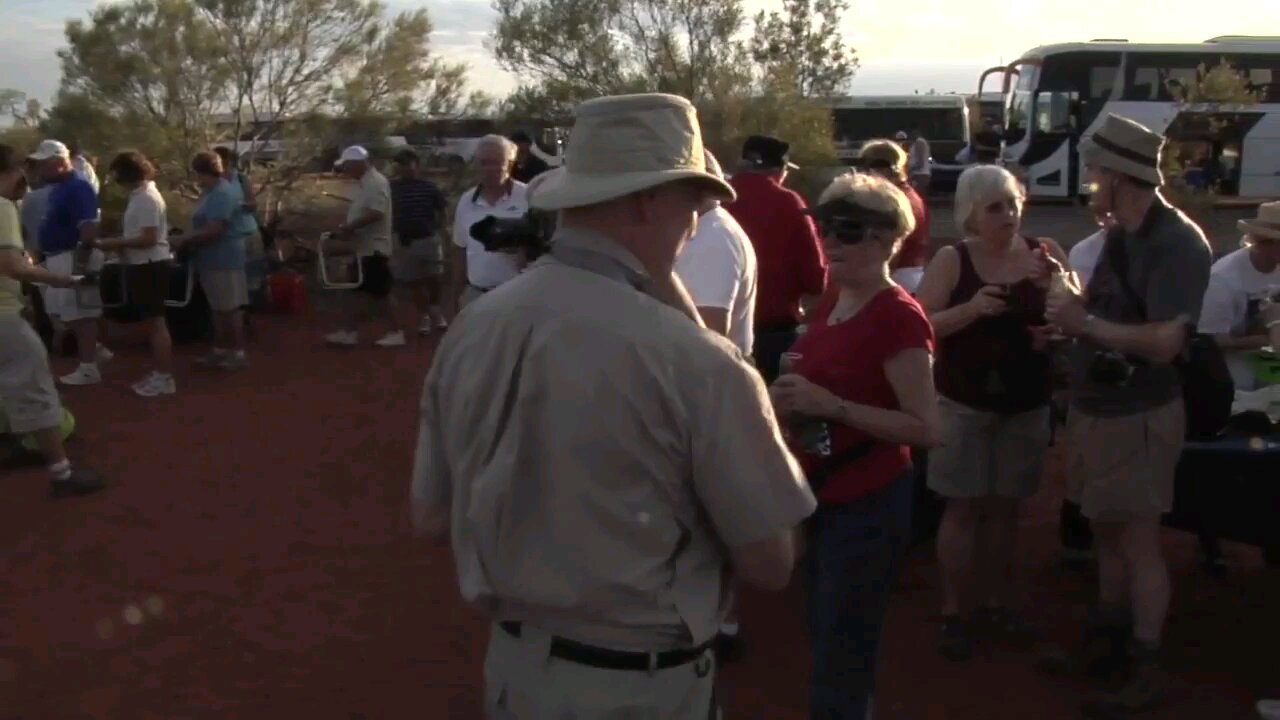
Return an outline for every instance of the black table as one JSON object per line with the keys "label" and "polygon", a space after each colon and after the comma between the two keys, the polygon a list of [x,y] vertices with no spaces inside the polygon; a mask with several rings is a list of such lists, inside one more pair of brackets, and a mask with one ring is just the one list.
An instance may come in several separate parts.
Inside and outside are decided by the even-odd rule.
{"label": "black table", "polygon": [[1262,548],[1272,564],[1280,560],[1280,433],[1260,438],[1234,437],[1207,442],[1187,442],[1176,472],[1173,510],[1163,519],[1166,526],[1197,533],[1207,540],[1221,539],[1245,543]]}

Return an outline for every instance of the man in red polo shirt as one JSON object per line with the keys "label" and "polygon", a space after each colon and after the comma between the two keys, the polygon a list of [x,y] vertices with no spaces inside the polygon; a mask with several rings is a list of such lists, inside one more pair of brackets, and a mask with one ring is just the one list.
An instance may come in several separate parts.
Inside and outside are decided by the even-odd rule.
{"label": "man in red polo shirt", "polygon": [[739,171],[730,180],[738,195],[737,200],[726,207],[747,233],[757,255],[758,279],[755,321],[754,355],[757,367],[767,383],[777,378],[779,358],[796,339],[796,330],[802,318],[802,298],[822,295],[826,281],[826,260],[816,227],[806,212],[807,206],[802,196],[782,186],[788,171],[797,167],[788,161],[789,144],[772,137],[751,135],[744,143]]}

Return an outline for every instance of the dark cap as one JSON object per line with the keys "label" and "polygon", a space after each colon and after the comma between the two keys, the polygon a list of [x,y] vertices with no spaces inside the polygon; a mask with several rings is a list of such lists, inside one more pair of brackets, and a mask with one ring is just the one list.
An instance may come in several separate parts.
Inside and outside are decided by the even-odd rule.
{"label": "dark cap", "polygon": [[744,141],[742,152],[743,160],[761,169],[795,169],[799,167],[789,161],[788,156],[790,147],[788,143],[770,136],[752,135]]}
{"label": "dark cap", "polygon": [[523,144],[527,143],[531,144],[533,141],[531,136],[526,130],[516,130],[509,135],[509,140],[517,144]]}
{"label": "dark cap", "polygon": [[416,151],[407,148],[397,152],[393,159],[396,164],[417,164],[420,160],[419,156]]}

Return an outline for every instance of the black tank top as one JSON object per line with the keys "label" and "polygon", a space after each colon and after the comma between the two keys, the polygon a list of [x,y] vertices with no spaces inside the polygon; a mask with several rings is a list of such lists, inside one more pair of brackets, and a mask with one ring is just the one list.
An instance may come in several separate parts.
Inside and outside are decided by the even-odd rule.
{"label": "black tank top", "polygon": [[[938,346],[935,379],[938,391],[945,397],[976,409],[1006,414],[1025,412],[1047,403],[1051,394],[1051,360],[1048,353],[1034,351],[1029,326],[1045,324],[1045,304],[1047,292],[1028,280],[1007,286],[1009,312],[997,316],[980,318],[960,331],[941,339]],[[948,302],[948,309],[966,303],[987,283],[978,275],[966,242],[955,245],[960,259],[960,275]],[[1032,251],[1042,246],[1039,240],[1025,239]]]}

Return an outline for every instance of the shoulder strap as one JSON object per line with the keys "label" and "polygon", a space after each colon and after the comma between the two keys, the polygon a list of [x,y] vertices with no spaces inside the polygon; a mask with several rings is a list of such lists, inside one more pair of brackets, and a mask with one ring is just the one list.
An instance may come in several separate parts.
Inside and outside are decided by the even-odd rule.
{"label": "shoulder strap", "polygon": [[1134,289],[1129,281],[1128,272],[1129,266],[1128,257],[1123,244],[1123,236],[1119,233],[1112,233],[1105,239],[1105,252],[1110,266],[1121,288],[1128,298],[1137,308],[1140,314],[1145,318],[1146,314],[1145,302]]}
{"label": "shoulder strap", "polygon": [[812,491],[817,492],[831,475],[868,455],[878,443],[872,439],[847,448],[842,452],[826,459],[814,472],[810,473],[808,480]]}

